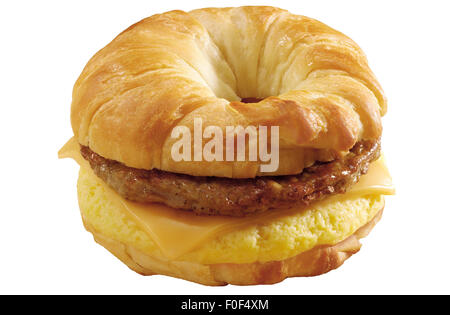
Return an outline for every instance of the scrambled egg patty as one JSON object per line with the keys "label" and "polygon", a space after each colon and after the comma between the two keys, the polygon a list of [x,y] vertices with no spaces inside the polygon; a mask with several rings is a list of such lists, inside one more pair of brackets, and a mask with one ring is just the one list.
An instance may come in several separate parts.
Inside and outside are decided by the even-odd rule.
{"label": "scrambled egg patty", "polygon": [[[204,264],[227,263],[241,263],[262,262],[287,259],[319,245],[333,245],[343,240],[352,234],[359,228],[371,220],[384,204],[384,195],[368,195],[347,197],[337,196],[318,203],[298,213],[287,215],[257,224],[252,225],[220,235],[203,243],[204,244],[178,258],[177,260],[193,262]],[[127,215],[120,202],[107,197],[107,186],[89,170],[81,167],[78,182],[78,198],[83,220],[89,226],[105,236],[135,247],[144,253],[156,257],[162,257],[162,253],[156,244],[144,230],[131,218]]]}

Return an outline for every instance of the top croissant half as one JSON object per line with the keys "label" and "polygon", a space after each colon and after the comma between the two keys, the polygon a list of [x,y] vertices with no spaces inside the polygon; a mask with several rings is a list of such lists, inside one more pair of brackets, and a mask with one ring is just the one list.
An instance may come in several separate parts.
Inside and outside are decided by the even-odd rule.
{"label": "top croissant half", "polygon": [[[369,67],[365,54],[350,38],[316,20],[271,7],[241,7],[237,8],[207,8],[189,12],[173,11],[149,17],[128,28],[90,59],[74,86],[71,119],[74,134],[80,144],[89,147],[103,157],[120,162],[130,167],[144,169],[158,169],[197,176],[213,176],[237,178],[251,178],[256,176],[296,174],[316,161],[329,161],[345,154],[359,141],[380,138],[382,133],[381,116],[385,114],[387,107],[385,95]],[[202,118],[203,128],[212,125],[225,129],[226,126],[279,126],[279,169],[273,173],[260,173],[260,161],[174,161],[171,156],[171,147],[177,139],[170,137],[175,126],[186,126],[193,130],[194,118]],[[242,103],[243,98],[261,99],[259,103]]]}

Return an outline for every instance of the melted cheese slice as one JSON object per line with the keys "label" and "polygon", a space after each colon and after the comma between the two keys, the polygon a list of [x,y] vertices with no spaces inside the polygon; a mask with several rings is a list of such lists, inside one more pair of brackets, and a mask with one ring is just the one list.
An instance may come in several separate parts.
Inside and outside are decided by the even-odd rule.
{"label": "melted cheese slice", "polygon": [[[161,204],[143,204],[129,201],[123,198],[112,189],[107,186],[103,181],[94,174],[88,162],[81,156],[79,144],[73,137],[59,152],[59,158],[72,158],[83,168],[89,171],[98,183],[104,187],[109,198],[117,200],[122,206],[122,210],[144,230],[158,246],[164,256],[170,259],[175,259],[193,250],[203,243],[231,231],[255,224],[261,224],[270,220],[308,210],[308,207],[297,207],[284,210],[270,211],[243,218],[220,216],[197,216],[190,212],[171,208]],[[381,158],[375,162],[371,163],[368,173],[361,177],[360,181],[355,185],[344,195],[339,195],[327,198],[321,203],[329,203],[340,198],[345,198],[350,195],[357,195],[362,196],[370,194],[378,194],[389,195],[395,193],[391,178],[383,159]]]}

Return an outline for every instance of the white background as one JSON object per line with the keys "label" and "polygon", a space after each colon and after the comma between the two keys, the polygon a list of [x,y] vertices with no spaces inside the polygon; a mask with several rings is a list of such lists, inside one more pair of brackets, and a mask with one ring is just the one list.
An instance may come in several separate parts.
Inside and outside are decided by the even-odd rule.
{"label": "white background", "polygon": [[[0,221],[0,293],[87,293],[164,294],[301,294],[324,293],[450,293],[450,257],[449,146],[450,83],[449,8],[446,1],[171,1],[129,1],[5,1],[0,4],[0,88],[1,184]],[[363,249],[338,269],[320,277],[288,279],[278,285],[245,287],[232,286],[212,288],[162,276],[142,277],[129,270],[118,260],[97,244],[83,228],[76,199],[76,181],[78,168],[72,160],[57,160],[57,151],[72,135],[69,118],[72,87],[83,67],[92,55],[128,26],[147,16],[174,9],[188,10],[208,6],[236,6],[245,4],[263,4],[279,6],[295,13],[316,18],[353,38],[367,54],[371,66],[388,96],[389,108],[384,120],[383,148],[397,189],[397,196],[388,197],[383,219],[363,242]]]}

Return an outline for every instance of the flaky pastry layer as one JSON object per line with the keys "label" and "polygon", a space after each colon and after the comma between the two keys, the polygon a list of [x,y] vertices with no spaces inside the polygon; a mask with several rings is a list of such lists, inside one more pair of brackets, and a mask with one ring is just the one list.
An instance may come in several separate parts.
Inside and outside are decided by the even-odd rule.
{"label": "flaky pastry layer", "polygon": [[[121,162],[130,167],[145,169],[158,169],[197,176],[213,176],[237,178],[250,178],[259,175],[297,174],[316,161],[329,161],[346,152],[361,140],[379,139],[382,129],[380,117],[386,112],[386,101],[383,91],[369,67],[364,53],[350,38],[318,21],[273,7],[201,8],[190,12],[175,11],[154,15],[139,22],[124,31],[90,60],[74,86],[71,119],[74,133],[80,143],[106,158]],[[225,132],[226,126],[280,126],[280,166],[275,173],[260,173],[260,161],[175,162],[171,155],[172,144],[179,139],[171,138],[171,132],[175,126],[186,126],[193,132],[194,118],[202,118],[203,127],[218,126]],[[242,103],[241,98],[263,99],[257,103]]]}

